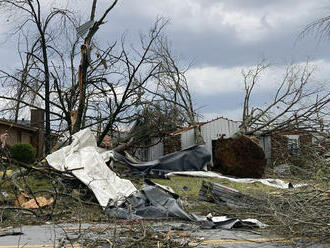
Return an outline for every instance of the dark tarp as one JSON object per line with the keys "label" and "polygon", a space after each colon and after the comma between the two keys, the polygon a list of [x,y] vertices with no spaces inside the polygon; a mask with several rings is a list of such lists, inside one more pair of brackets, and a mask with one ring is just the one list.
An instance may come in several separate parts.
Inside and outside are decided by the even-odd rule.
{"label": "dark tarp", "polygon": [[260,225],[252,221],[246,221],[238,219],[228,218],[221,218],[217,221],[216,219],[212,220],[205,217],[187,213],[182,209],[179,197],[177,194],[170,192],[146,179],[146,183],[141,190],[128,197],[124,203],[117,207],[112,205],[106,209],[106,213],[110,218],[121,219],[157,219],[176,218],[189,221],[193,221],[199,223],[201,227],[206,229],[217,228],[222,228],[229,229],[239,227],[259,227]]}
{"label": "dark tarp", "polygon": [[146,174],[150,174],[150,171],[157,172],[161,172],[166,173],[176,171],[201,171],[211,160],[211,155],[207,149],[203,146],[195,145],[184,149],[181,151],[176,152],[163,156],[156,160],[147,162],[135,163],[130,161],[124,156],[118,153],[115,153],[115,158],[119,161],[123,162],[127,164],[132,168],[142,171]]}

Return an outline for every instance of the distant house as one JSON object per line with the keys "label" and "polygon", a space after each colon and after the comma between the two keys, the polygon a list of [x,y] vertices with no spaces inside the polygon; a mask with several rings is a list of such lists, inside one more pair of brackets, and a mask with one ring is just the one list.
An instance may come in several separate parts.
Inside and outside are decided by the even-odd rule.
{"label": "distant house", "polygon": [[309,146],[309,147],[313,146],[315,147],[320,146],[323,144],[325,148],[329,149],[327,143],[316,133],[308,131],[285,131],[281,132],[275,132],[268,134],[263,134],[259,135],[259,145],[263,148],[266,157],[268,165],[282,163],[288,156],[293,155],[297,155],[304,152],[304,149]]}
{"label": "distant house", "polygon": [[[155,137],[151,138],[151,143],[157,143],[157,144],[147,148],[143,149],[138,149],[135,155],[141,160],[148,161],[157,159],[162,156],[176,151],[179,151],[188,147],[194,145],[194,127],[190,126],[182,129],[177,130],[169,134],[163,141],[159,142],[159,138]],[[199,123],[198,126],[205,142],[206,147],[212,155],[213,158],[213,153],[216,145],[216,141],[222,136],[225,135],[226,139],[232,136],[239,131],[240,122],[231,120],[223,117],[219,117],[210,121]]]}
{"label": "distant house", "polygon": [[16,122],[12,121],[13,120],[0,119],[0,135],[6,136],[6,144],[11,146],[17,143],[27,143],[32,145],[36,149],[37,153],[37,157],[41,157],[43,155],[44,147],[44,111],[39,109],[31,109],[31,117],[30,121],[21,120]]}

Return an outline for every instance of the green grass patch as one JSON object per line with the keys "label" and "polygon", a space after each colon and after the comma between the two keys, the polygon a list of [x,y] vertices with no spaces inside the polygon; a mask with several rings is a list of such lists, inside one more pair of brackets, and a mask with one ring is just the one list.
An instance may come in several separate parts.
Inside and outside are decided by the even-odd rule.
{"label": "green grass patch", "polygon": [[[153,179],[152,181],[166,186],[170,186],[176,193],[182,197],[197,197],[202,184],[203,180],[209,181],[223,185],[228,187],[233,188],[247,194],[254,196],[261,193],[266,193],[280,191],[282,190],[259,183],[239,183],[230,181],[226,179],[214,178],[204,178],[194,177],[174,176],[170,180],[162,179]],[[183,189],[187,186],[187,190]]]}

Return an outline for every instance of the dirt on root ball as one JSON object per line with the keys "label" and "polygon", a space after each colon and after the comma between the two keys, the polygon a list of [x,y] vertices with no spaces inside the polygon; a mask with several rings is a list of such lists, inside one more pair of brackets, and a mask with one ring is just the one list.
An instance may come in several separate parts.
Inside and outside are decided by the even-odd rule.
{"label": "dirt on root ball", "polygon": [[262,148],[249,138],[245,136],[240,136],[226,139],[222,138],[218,140],[215,152],[215,160],[213,170],[218,171],[225,175],[229,175],[246,178],[247,177],[256,178],[260,178],[263,176],[266,165],[266,161],[264,152]]}

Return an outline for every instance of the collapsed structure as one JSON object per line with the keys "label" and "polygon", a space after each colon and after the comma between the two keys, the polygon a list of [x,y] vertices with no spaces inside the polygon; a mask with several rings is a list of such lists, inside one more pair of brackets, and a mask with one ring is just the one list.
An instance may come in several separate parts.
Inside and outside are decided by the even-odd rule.
{"label": "collapsed structure", "polygon": [[[128,180],[122,179],[113,171],[105,163],[111,159],[123,162],[131,167],[148,173],[153,170],[173,171],[178,170],[200,170],[205,168],[205,164],[209,163],[211,156],[203,146],[194,146],[181,152],[177,152],[163,157],[158,160],[147,163],[132,163],[126,158],[113,151],[106,151],[98,149],[95,138],[90,129],[85,129],[73,135],[73,140],[71,144],[47,156],[47,160],[50,166],[64,173],[71,173],[88,187],[94,194],[100,205],[106,212],[109,217],[123,219],[143,219],[166,218],[178,218],[199,223],[204,228],[211,228],[258,227],[265,227],[265,225],[254,219],[241,220],[228,218],[224,216],[218,217],[206,217],[188,213],[184,211],[179,200],[179,196],[169,189],[163,186],[154,183],[149,180],[145,180],[145,184],[140,191]],[[234,192],[235,197],[248,199],[238,192]],[[220,186],[212,186],[212,190],[214,189]]]}

